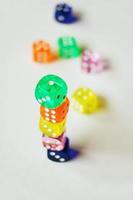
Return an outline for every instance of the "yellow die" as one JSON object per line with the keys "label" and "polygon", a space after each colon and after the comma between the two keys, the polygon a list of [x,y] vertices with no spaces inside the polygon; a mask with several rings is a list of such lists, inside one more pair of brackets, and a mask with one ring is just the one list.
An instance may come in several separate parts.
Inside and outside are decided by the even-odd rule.
{"label": "yellow die", "polygon": [[44,118],[40,117],[39,126],[40,129],[43,134],[49,137],[57,138],[58,137],[65,131],[66,119],[65,119],[59,123],[53,123],[43,119]]}
{"label": "yellow die", "polygon": [[74,109],[82,113],[87,113],[85,114],[92,113],[98,108],[98,102],[96,94],[90,89],[85,87],[86,88],[82,87],[84,88],[78,88],[77,91],[76,89],[72,95],[72,102],[71,104]]}

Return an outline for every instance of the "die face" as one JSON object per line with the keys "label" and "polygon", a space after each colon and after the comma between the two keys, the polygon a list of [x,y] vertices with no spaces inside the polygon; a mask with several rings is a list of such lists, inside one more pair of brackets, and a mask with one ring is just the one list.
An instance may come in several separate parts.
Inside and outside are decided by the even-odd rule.
{"label": "die face", "polygon": [[40,40],[38,41],[33,43],[33,51],[37,52],[40,51],[50,52],[50,47],[49,43],[48,43],[44,41]]}
{"label": "die face", "polygon": [[43,146],[47,149],[49,149],[55,151],[59,151],[63,150],[65,146],[66,138],[63,133],[59,138],[51,138],[46,136],[42,136],[42,140]]}
{"label": "die face", "polygon": [[93,73],[102,71],[104,68],[104,63],[101,58],[99,54],[94,52],[95,53],[88,51],[90,50],[85,50],[82,55],[82,62],[81,66],[83,70],[89,73],[90,72],[92,72]]}
{"label": "die face", "polygon": [[59,77],[55,75],[46,75],[48,76],[44,76],[38,83],[35,90],[35,96],[38,102],[43,106],[47,108],[55,108],[59,106],[60,106],[66,97],[67,91],[67,86],[64,80]]}
{"label": "die face", "polygon": [[63,150],[59,151],[48,150],[47,153],[48,158],[53,161],[56,162],[66,162],[70,160],[71,159],[69,153],[69,142],[68,138],[66,139],[65,148]]}
{"label": "die face", "polygon": [[97,109],[98,103],[97,97],[96,95],[91,89],[87,88],[79,88],[73,93],[72,98],[72,105],[74,109],[82,113],[92,113]]}
{"label": "die face", "polygon": [[50,53],[45,52],[41,51],[39,51],[35,53],[33,58],[35,62],[43,63],[48,62],[49,62],[51,57]]}
{"label": "die face", "polygon": [[72,7],[71,7],[67,4],[58,4],[56,7],[56,11],[55,12],[56,16],[61,16],[59,15],[67,16],[71,16],[72,14]]}
{"label": "die face", "polygon": [[76,41],[74,37],[62,37],[58,39],[58,43],[59,53],[60,57],[65,58],[70,58],[79,56],[80,52],[80,50],[78,46],[77,45]]}
{"label": "die face", "polygon": [[58,107],[54,109],[49,109],[43,106],[40,106],[40,113],[42,117],[46,120],[49,119],[47,120],[54,123],[58,122],[56,123],[63,121],[65,119],[68,112],[69,106],[69,101],[67,97],[62,104]]}
{"label": "die face", "polygon": [[68,23],[73,23],[77,21],[77,18],[73,13],[72,7],[68,6],[70,5],[64,4],[59,4],[56,6],[55,13],[55,18],[58,22],[63,23],[70,24]]}
{"label": "die face", "polygon": [[63,121],[59,123],[55,123],[49,122],[46,120],[45,120],[41,117],[39,122],[39,126],[40,130],[43,134],[44,135],[49,136],[47,137],[57,138],[63,134],[65,130],[66,124],[66,119],[63,120]]}
{"label": "die face", "polygon": [[33,44],[33,58],[35,62],[41,62],[39,63],[49,62],[51,59],[52,54],[51,56],[51,50],[50,45],[46,42],[39,40],[41,41],[38,41],[34,43]]}

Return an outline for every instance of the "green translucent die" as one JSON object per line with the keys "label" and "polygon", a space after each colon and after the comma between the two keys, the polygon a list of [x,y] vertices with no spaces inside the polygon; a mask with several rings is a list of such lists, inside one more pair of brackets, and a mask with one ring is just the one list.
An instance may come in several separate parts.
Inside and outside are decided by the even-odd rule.
{"label": "green translucent die", "polygon": [[78,46],[75,38],[73,37],[62,37],[58,39],[58,46],[59,56],[63,58],[71,58],[76,57],[80,55],[80,50]]}
{"label": "green translucent die", "polygon": [[67,92],[67,86],[64,80],[61,78],[55,75],[46,75],[48,76],[44,76],[38,83],[35,89],[35,96],[38,102],[43,106],[47,108],[55,108],[61,105],[63,102],[66,96]]}

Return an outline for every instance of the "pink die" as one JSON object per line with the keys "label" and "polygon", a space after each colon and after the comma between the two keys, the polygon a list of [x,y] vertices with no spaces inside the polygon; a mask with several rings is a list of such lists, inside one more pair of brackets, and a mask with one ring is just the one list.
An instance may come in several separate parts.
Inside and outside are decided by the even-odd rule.
{"label": "pink die", "polygon": [[60,151],[64,149],[66,138],[63,133],[59,138],[51,138],[43,135],[42,137],[42,141],[43,145],[46,149],[50,149],[54,151]]}
{"label": "pink die", "polygon": [[97,53],[92,52],[88,50],[85,50],[82,55],[82,61],[81,66],[82,70],[86,72],[87,73],[91,73],[91,72],[93,73],[102,71],[104,69],[105,65],[99,54]]}

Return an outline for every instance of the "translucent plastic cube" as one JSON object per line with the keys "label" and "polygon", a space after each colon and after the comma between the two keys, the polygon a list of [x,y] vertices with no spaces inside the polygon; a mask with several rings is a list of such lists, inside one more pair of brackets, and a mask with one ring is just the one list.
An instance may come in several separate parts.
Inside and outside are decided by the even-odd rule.
{"label": "translucent plastic cube", "polygon": [[44,119],[54,123],[57,123],[63,121],[65,119],[68,112],[69,106],[69,101],[67,97],[62,104],[58,107],[54,109],[49,109],[43,106],[40,106],[40,113],[41,115]]}
{"label": "translucent plastic cube", "polygon": [[50,108],[55,108],[61,105],[65,99],[66,98],[67,90],[67,86],[64,80],[58,76],[54,75],[46,75],[48,76],[44,76],[38,83],[35,89],[35,96],[38,102],[43,106],[49,109]]}
{"label": "translucent plastic cube", "polygon": [[79,88],[73,92],[72,97],[72,107],[79,112],[84,113],[92,113],[96,111],[98,107],[98,100],[96,95],[91,89],[84,87],[83,88]]}
{"label": "translucent plastic cube", "polygon": [[39,122],[39,126],[41,131],[43,134],[44,135],[49,136],[47,137],[57,138],[62,135],[65,131],[66,125],[66,120],[65,118],[62,122],[58,123],[53,123],[46,120],[45,120],[41,117]]}
{"label": "translucent plastic cube", "polygon": [[58,48],[59,56],[63,58],[72,58],[76,57],[80,55],[80,49],[77,44],[76,39],[73,37],[62,37],[58,39]]}

